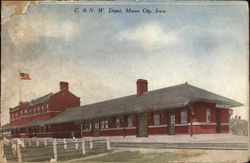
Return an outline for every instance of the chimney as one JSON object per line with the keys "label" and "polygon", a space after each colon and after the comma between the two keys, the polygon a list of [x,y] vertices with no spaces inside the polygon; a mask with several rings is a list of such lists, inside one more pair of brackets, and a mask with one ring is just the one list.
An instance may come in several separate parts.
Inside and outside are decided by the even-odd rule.
{"label": "chimney", "polygon": [[68,82],[65,82],[61,81],[60,84],[60,91],[64,90],[68,90]]}
{"label": "chimney", "polygon": [[141,96],[143,93],[148,91],[148,84],[147,80],[143,79],[138,79],[137,82],[137,96]]}

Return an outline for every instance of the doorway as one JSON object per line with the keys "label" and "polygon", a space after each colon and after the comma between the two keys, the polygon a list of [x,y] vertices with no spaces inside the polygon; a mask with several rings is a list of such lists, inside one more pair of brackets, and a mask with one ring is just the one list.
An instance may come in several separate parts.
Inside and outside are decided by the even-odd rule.
{"label": "doorway", "polygon": [[171,135],[175,135],[175,110],[169,110],[168,113],[168,134]]}
{"label": "doorway", "polygon": [[99,129],[99,121],[98,120],[94,120],[91,122],[92,130],[92,136],[95,137],[99,137],[100,136]]}
{"label": "doorway", "polygon": [[148,132],[147,117],[147,113],[139,113],[141,114],[137,114],[137,137],[148,137]]}
{"label": "doorway", "polygon": [[216,133],[220,133],[221,131],[221,110],[218,108],[216,108]]}

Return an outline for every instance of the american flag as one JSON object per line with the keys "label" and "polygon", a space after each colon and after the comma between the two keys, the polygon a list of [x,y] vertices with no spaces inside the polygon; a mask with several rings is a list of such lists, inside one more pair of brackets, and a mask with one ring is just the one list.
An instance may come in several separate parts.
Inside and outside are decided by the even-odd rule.
{"label": "american flag", "polygon": [[28,73],[24,73],[20,72],[20,76],[21,80],[31,80],[31,79]]}

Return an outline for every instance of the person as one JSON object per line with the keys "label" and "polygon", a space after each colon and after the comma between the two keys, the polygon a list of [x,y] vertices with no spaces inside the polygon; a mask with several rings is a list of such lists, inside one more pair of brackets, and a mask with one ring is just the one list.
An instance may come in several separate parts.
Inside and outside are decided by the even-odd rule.
{"label": "person", "polygon": [[10,141],[4,137],[4,139],[1,139],[0,142],[0,162],[7,162],[7,161],[4,151],[5,146],[10,144]]}

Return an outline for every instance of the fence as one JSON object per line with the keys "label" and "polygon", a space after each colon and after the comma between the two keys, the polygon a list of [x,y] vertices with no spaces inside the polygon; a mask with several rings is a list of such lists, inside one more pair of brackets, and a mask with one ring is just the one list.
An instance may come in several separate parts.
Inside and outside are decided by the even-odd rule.
{"label": "fence", "polygon": [[[22,156],[22,149],[24,150],[28,148],[33,149],[44,148],[48,150],[49,152],[51,149],[51,159],[50,161],[56,162],[58,159],[58,154],[63,154],[68,152],[65,150],[81,150],[81,154],[84,155],[86,154],[86,149],[92,150],[95,148],[105,148],[110,151],[110,142],[109,138],[104,139],[102,138],[91,138],[87,139],[81,138],[66,138],[62,139],[50,138],[22,138],[18,139],[16,138],[11,140],[12,143],[16,149],[16,154],[18,163],[23,161]],[[42,156],[41,155],[41,153],[38,152],[34,157]],[[63,148],[66,152],[61,152]],[[60,152],[57,151],[60,150]]]}

